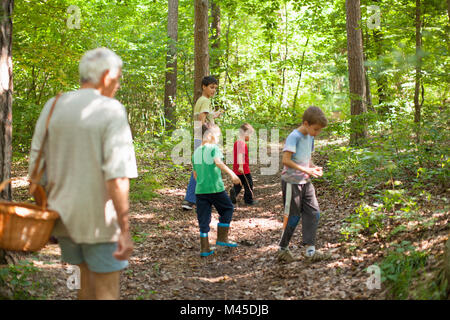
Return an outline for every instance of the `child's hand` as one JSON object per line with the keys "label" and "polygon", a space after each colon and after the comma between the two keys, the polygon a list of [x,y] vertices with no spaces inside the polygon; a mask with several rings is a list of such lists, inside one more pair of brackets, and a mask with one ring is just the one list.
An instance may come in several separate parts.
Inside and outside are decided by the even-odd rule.
{"label": "child's hand", "polygon": [[237,175],[233,173],[233,175],[231,176],[233,184],[236,185],[242,185],[242,183],[238,176]]}
{"label": "child's hand", "polygon": [[239,165],[238,171],[242,173],[244,173],[244,170],[243,165]]}
{"label": "child's hand", "polygon": [[214,113],[214,117],[216,118],[220,116],[224,113],[224,110],[222,109],[220,109]]}
{"label": "child's hand", "polygon": [[311,168],[307,168],[304,172],[309,175],[315,178],[317,177],[321,177],[323,175],[322,168],[323,167],[315,167]]}
{"label": "child's hand", "polygon": [[323,169],[324,168],[320,167],[317,166],[313,168],[317,173],[320,178],[323,174]]}

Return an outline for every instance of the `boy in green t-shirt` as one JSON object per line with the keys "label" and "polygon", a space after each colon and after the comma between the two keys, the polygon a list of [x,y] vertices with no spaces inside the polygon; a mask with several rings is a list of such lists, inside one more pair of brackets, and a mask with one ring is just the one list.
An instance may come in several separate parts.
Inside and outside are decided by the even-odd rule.
{"label": "boy in green t-shirt", "polygon": [[[194,108],[194,132],[200,131],[198,133],[199,136],[200,134],[202,124],[209,123],[214,124],[215,119],[223,113],[224,110],[214,111],[211,105],[211,100],[214,96],[217,90],[218,82],[213,76],[205,76],[202,80],[202,96],[197,99]],[[192,174],[191,176],[182,205],[183,210],[192,210],[194,205],[196,202],[196,197],[195,195],[196,183]],[[197,139],[197,135],[195,132],[194,137],[194,150],[196,150],[202,143],[201,137]]]}
{"label": "boy in green t-shirt", "polygon": [[220,128],[214,124],[203,124],[202,129],[203,137],[201,146],[195,150],[193,157],[193,172],[197,183],[195,191],[196,197],[197,215],[200,231],[200,241],[201,247],[200,256],[205,257],[215,253],[209,245],[208,234],[210,230],[211,214],[212,204],[217,209],[219,216],[218,231],[216,245],[230,247],[237,247],[237,244],[228,240],[229,229],[232,218],[234,207],[226,191],[222,178],[221,170],[229,174],[234,184],[241,184],[240,180],[234,172],[223,163],[223,155],[217,144],[219,142]]}

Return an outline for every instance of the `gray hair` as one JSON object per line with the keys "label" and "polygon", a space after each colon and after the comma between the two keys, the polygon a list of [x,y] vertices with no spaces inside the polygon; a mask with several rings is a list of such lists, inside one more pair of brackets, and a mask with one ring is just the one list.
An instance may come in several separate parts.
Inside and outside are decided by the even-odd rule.
{"label": "gray hair", "polygon": [[122,67],[123,63],[119,56],[109,49],[105,48],[97,48],[86,52],[80,60],[79,67],[80,79],[82,83],[88,82],[95,85],[99,82],[101,77],[105,71],[109,70],[112,77],[116,77],[118,72]]}

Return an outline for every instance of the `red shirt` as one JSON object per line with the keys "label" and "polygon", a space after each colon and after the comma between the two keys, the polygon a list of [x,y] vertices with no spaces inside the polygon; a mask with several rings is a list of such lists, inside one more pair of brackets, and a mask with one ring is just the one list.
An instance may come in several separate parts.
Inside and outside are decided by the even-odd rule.
{"label": "red shirt", "polygon": [[244,174],[250,174],[249,161],[248,147],[247,145],[244,141],[238,140],[237,140],[234,145],[233,151],[234,155],[233,170],[234,173],[238,175],[242,175],[242,173],[238,171],[239,167],[237,155],[240,154],[244,154],[244,165],[243,163]]}

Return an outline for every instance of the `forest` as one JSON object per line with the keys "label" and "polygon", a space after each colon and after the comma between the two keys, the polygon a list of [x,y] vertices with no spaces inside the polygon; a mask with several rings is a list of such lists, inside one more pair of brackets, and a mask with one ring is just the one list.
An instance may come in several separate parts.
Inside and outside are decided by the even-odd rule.
{"label": "forest", "polygon": [[[44,104],[58,93],[76,90],[80,87],[78,64],[84,52],[99,47],[109,48],[124,60],[120,88],[115,97],[125,106],[133,138],[139,177],[130,181],[130,221],[134,249],[129,266],[121,275],[121,300],[255,300],[448,300],[450,290],[449,194],[450,18],[450,0],[61,0],[2,0],[1,75],[1,180],[13,178],[12,185],[0,194],[6,200],[32,202],[27,185],[28,162],[34,129]],[[173,151],[180,142],[180,129],[192,132],[194,103],[202,95],[201,78],[213,74],[218,81],[217,93],[212,99],[212,108],[225,111],[216,121],[222,131],[224,154],[233,142],[225,130],[236,130],[245,122],[252,124],[256,134],[248,145],[257,155],[250,164],[258,206],[247,207],[238,199],[230,237],[240,245],[236,250],[205,259],[198,257],[198,227],[195,212],[180,209],[193,166],[174,160]],[[283,205],[280,180],[282,148],[289,133],[301,125],[303,112],[311,105],[321,107],[329,122],[315,141],[314,162],[323,167],[323,177],[313,180],[321,210],[318,231],[318,246],[331,253],[331,259],[310,265],[301,260],[288,264],[276,263],[275,254],[282,233]],[[58,244],[49,244],[39,252],[25,253],[0,250],[0,299],[36,299],[55,300],[76,299],[76,291],[66,286],[69,266],[61,262]],[[292,242],[294,254],[301,252],[301,228],[297,227]],[[268,174],[269,161],[260,155],[261,151],[276,160],[276,171]],[[217,214],[213,212],[211,228],[216,231]],[[226,189],[233,184],[224,174]],[[377,274],[380,278],[374,287],[371,282]]]}

